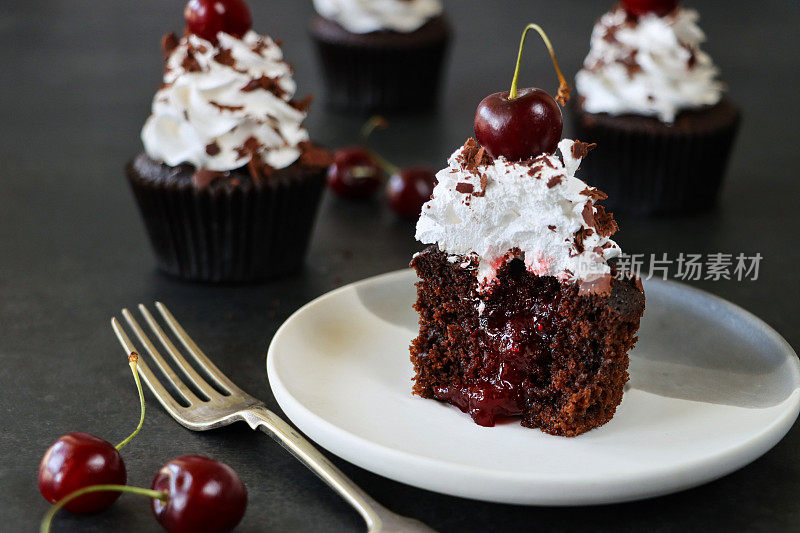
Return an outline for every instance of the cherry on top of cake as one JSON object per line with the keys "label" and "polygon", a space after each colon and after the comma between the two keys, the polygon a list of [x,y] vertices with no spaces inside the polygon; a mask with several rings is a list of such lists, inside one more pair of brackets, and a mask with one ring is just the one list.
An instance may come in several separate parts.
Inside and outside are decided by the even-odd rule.
{"label": "cherry on top of cake", "polygon": [[[554,276],[565,282],[579,282],[583,292],[606,291],[610,285],[611,268],[607,261],[621,252],[610,236],[618,229],[613,217],[595,202],[607,196],[574,176],[581,161],[595,145],[561,138],[563,120],[558,103],[564,104],[569,96],[569,87],[562,75],[549,40],[539,26],[530,23],[523,33],[511,90],[490,95],[481,102],[476,113],[475,126],[477,141],[470,139],[448,159],[448,166],[437,174],[437,183],[430,201],[425,204],[417,226],[416,239],[426,244],[435,244],[465,268],[474,268],[482,291],[491,291],[499,267],[514,258],[522,259],[530,272],[543,276]],[[526,34],[532,28],[542,36],[550,53],[560,82],[556,99],[538,88],[517,89],[520,62]]]}

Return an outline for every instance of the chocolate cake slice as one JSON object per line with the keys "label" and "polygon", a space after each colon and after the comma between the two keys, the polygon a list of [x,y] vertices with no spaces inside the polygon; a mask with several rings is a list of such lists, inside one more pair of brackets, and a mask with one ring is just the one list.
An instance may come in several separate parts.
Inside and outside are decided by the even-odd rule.
{"label": "chocolate cake slice", "polygon": [[581,142],[561,141],[562,159],[546,154],[522,163],[490,158],[471,140],[450,158],[449,167],[439,172],[433,198],[425,205],[417,227],[417,239],[431,245],[415,256],[411,264],[419,276],[417,309],[421,331],[410,347],[415,373],[413,392],[423,397],[449,402],[469,414],[478,425],[493,426],[500,417],[520,416],[522,425],[555,435],[575,436],[609,422],[622,399],[629,359],[627,353],[633,347],[646,300],[639,278],[614,266],[620,248],[609,237],[618,227],[596,202],[605,196],[572,175],[589,148]]}

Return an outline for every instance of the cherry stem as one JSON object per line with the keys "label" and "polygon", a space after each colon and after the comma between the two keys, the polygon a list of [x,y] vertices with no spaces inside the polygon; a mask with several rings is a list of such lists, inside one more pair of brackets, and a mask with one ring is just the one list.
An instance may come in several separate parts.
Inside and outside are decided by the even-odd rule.
{"label": "cherry stem", "polygon": [[538,24],[528,24],[523,31],[520,43],[515,70],[509,95],[509,99],[513,99],[517,98],[518,92],[518,81],[520,70],[522,57],[526,36],[529,30],[533,29],[541,36],[548,50],[556,71],[559,81],[559,86],[557,92],[556,101],[563,107],[569,99],[570,88],[563,75],[558,62],[552,45],[546,34]]}
{"label": "cherry stem", "polygon": [[142,388],[140,378],[138,374],[137,367],[139,355],[135,352],[131,352],[129,356],[129,364],[136,384],[140,402],[140,417],[139,422],[135,430],[125,439],[114,447],[118,450],[120,450],[125,446],[139,433],[143,426],[145,418],[145,402]]}
{"label": "cherry stem", "polygon": [[362,127],[360,133],[360,137],[362,144],[367,145],[369,137],[375,129],[385,130],[388,128],[389,124],[388,120],[382,116],[376,115],[370,118]]}
{"label": "cherry stem", "polygon": [[370,154],[387,175],[391,175],[400,171],[399,167],[388,161],[373,149],[368,146],[368,140],[370,136],[375,129],[386,130],[390,124],[387,119],[379,115],[375,115],[370,118],[362,127],[360,135],[361,141]]}
{"label": "cherry stem", "polygon": [[169,496],[167,492],[158,491],[137,487],[131,487],[126,485],[110,484],[101,484],[86,487],[76,490],[65,497],[52,506],[41,522],[40,533],[49,533],[52,521],[57,512],[68,503],[76,498],[89,493],[118,491],[142,495],[165,502],[167,501]]}

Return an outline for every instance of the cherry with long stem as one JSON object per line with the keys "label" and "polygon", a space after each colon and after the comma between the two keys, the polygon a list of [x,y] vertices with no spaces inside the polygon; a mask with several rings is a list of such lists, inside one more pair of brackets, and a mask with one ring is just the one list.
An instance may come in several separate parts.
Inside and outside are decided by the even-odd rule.
{"label": "cherry with long stem", "polygon": [[[476,111],[474,125],[477,141],[494,157],[503,157],[511,161],[517,161],[534,157],[543,153],[551,153],[555,151],[563,130],[563,118],[558,104],[565,105],[569,98],[570,88],[565,79],[559,65],[551,42],[540,26],[536,24],[528,24],[523,30],[510,90],[489,95],[480,102]],[[557,95],[555,99],[543,90],[535,88],[518,89],[518,83],[522,56],[527,35],[530,30],[534,30],[540,35],[548,50],[559,81]]]}
{"label": "cherry with long stem", "polygon": [[561,70],[555,54],[554,49],[548,37],[539,25],[531,23],[524,28],[518,52],[515,70],[509,94],[509,99],[514,99],[518,97],[518,92],[517,87],[525,41],[528,31],[532,29],[536,31],[542,38],[547,48],[556,71],[559,82],[559,86],[557,90],[557,95],[555,100],[563,107],[569,99],[569,94],[571,89],[564,76]]}
{"label": "cherry with long stem", "polygon": [[[65,435],[58,439],[45,453],[40,465],[38,480],[39,489],[45,499],[52,503],[56,503],[77,490],[90,485],[124,485],[127,481],[127,474],[124,462],[119,452],[126,445],[138,434],[144,424],[145,410],[144,397],[137,370],[138,354],[132,353],[129,357],[129,365],[135,380],[140,404],[140,418],[136,429],[125,439],[115,446],[104,440],[93,435],[78,432]],[[119,496],[119,492],[108,492],[88,495],[80,499],[73,498],[64,505],[71,512],[83,514],[98,512],[110,506]]]}

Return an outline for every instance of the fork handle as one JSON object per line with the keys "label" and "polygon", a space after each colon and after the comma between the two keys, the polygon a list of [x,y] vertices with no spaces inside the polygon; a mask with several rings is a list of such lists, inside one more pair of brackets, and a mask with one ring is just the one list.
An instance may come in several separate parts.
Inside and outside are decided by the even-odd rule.
{"label": "fork handle", "polygon": [[369,533],[429,533],[435,531],[416,520],[398,515],[388,510],[373,499],[346,476],[296,430],[277,415],[264,406],[256,406],[241,413],[244,419],[252,429],[260,429],[272,437],[355,508],[366,522]]}

